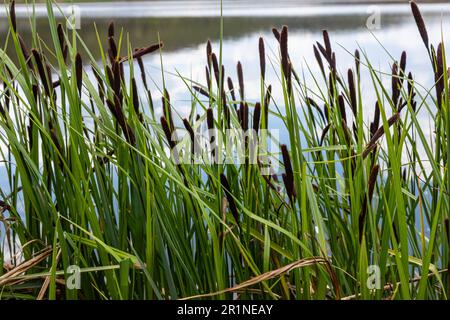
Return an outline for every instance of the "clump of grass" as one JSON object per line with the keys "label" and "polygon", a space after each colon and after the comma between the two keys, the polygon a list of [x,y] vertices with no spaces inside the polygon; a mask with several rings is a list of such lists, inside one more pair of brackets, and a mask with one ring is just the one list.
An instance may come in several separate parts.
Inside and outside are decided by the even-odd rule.
{"label": "clump of grass", "polygon": [[[75,31],[56,24],[51,0],[47,4],[52,43],[25,43],[17,30],[13,1],[10,8],[9,33],[4,45],[15,47],[14,58],[0,49],[0,78],[4,85],[0,95],[0,139],[6,147],[0,149],[9,189],[0,191],[1,240],[0,294],[1,298],[48,299],[159,299],[197,298],[288,299],[447,299],[449,295],[449,206],[450,176],[447,171],[450,148],[447,137],[450,132],[448,79],[444,43],[433,49],[417,4],[410,3],[421,36],[429,53],[437,88],[434,98],[423,93],[406,66],[406,53],[391,63],[391,88],[383,86],[382,73],[375,69],[362,51],[355,50],[355,63],[342,77],[329,32],[323,31],[323,44],[318,42],[312,47],[320,73],[312,75],[317,85],[302,83],[295,61],[289,54],[288,27],[272,30],[279,46],[279,70],[283,101],[273,101],[273,84],[267,83],[264,39],[260,38],[255,53],[260,57],[261,97],[258,102],[246,100],[243,65],[237,62],[237,88],[221,64],[222,51],[216,52],[209,41],[206,46],[206,84],[185,82],[194,102],[189,116],[181,120],[190,142],[195,142],[195,133],[203,126],[210,129],[209,141],[213,145],[220,143],[213,131],[225,134],[227,129],[252,129],[261,137],[272,116],[282,119],[288,133],[279,153],[271,152],[268,158],[282,169],[265,173],[262,162],[250,163],[248,154],[242,163],[177,162],[167,154],[170,150],[177,160],[185,152],[176,148],[184,139],[175,132],[179,129],[175,103],[170,101],[169,88],[161,87],[161,104],[153,101],[143,57],[148,54],[162,54],[162,42],[133,50],[111,22],[106,35],[107,49],[99,43],[101,62],[97,62]],[[78,265],[83,272],[79,291],[64,285],[70,265]],[[422,111],[435,119],[432,147],[417,116]],[[370,265],[378,266],[380,288],[368,285]],[[376,105],[372,121],[364,122],[366,107]],[[363,85],[376,94],[376,101],[368,101],[362,90]],[[221,149],[207,150],[212,159],[221,158]],[[368,72],[371,82],[362,84],[361,72]],[[84,70],[90,64],[94,77],[89,77]],[[130,75],[125,77],[124,64],[129,65]],[[252,140],[244,137],[246,151]],[[158,119],[155,108],[163,110]]]}

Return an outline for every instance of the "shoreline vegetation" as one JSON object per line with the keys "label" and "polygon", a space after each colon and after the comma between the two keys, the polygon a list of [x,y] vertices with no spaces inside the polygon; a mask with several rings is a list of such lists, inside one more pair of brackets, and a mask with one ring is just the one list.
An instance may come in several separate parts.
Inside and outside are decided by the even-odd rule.
{"label": "shoreline vegetation", "polygon": [[[267,60],[265,39],[260,38],[254,53],[260,74],[260,100],[251,102],[246,98],[245,66],[236,61],[236,79],[230,78],[221,61],[227,52],[207,42],[205,52],[205,79],[201,84],[179,74],[193,100],[190,115],[181,119],[164,80],[164,38],[136,49],[112,21],[105,34],[96,33],[101,59],[96,59],[76,31],[56,22],[52,1],[46,1],[51,41],[42,41],[36,28],[28,42],[21,35],[13,0],[8,9],[9,31],[0,53],[0,159],[8,188],[0,188],[0,299],[250,299],[349,300],[353,299],[396,300],[423,299],[442,300],[450,298],[450,213],[448,160],[450,156],[450,90],[444,42],[433,44],[417,3],[409,3],[419,31],[410,38],[425,47],[435,85],[428,89],[415,82],[414,71],[409,69],[407,51],[390,61],[391,73],[382,73],[370,63],[363,48],[353,51],[353,66],[343,66],[336,60],[331,33],[325,30],[312,49],[319,69],[306,84],[303,75],[311,70],[289,54],[289,27],[271,30],[278,44],[278,61]],[[280,118],[288,135],[276,151],[264,149],[254,157],[254,142],[272,138],[270,120]],[[223,156],[225,148],[242,147],[243,155],[233,163],[210,162]],[[147,55],[160,55],[160,75],[147,71],[144,60]],[[156,101],[148,85],[151,78],[160,76],[162,101]],[[248,133],[235,141],[217,138],[231,130]],[[269,66],[278,71],[278,83],[267,83],[265,75]],[[433,119],[431,134],[417,118],[423,112]],[[198,133],[207,129],[206,143],[197,144]],[[363,90],[373,90],[377,100],[368,102]],[[368,108],[375,110],[369,122],[364,114]],[[281,90],[282,100],[274,99],[274,90]],[[205,157],[195,158],[199,144]],[[371,75],[363,84],[362,72]]]}

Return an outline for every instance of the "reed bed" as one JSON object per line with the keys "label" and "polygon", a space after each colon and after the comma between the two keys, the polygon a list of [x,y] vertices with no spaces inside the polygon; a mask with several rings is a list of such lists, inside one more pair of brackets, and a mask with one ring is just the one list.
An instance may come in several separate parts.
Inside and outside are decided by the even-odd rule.
{"label": "reed bed", "polygon": [[[135,49],[111,22],[107,35],[98,34],[101,59],[98,63],[75,31],[56,23],[52,1],[46,0],[52,43],[42,43],[36,31],[32,43],[25,43],[17,29],[13,1],[9,10],[9,34],[0,53],[0,133],[3,173],[9,187],[0,191],[0,262],[0,298],[5,299],[435,299],[450,298],[449,258],[450,254],[449,207],[450,177],[448,172],[450,120],[449,86],[444,43],[431,44],[418,6],[411,1],[412,13],[418,26],[417,45],[425,45],[435,86],[421,91],[407,67],[407,54],[392,62],[391,87],[383,86],[382,75],[360,50],[354,53],[355,64],[342,74],[327,30],[313,48],[320,72],[313,75],[314,82],[305,84],[294,58],[289,55],[289,28],[272,29],[279,46],[278,72],[284,100],[274,102],[272,84],[266,82],[266,54],[264,38],[258,41],[261,86],[260,101],[247,101],[243,64],[237,63],[237,79],[229,78],[222,63],[223,50],[216,52],[209,41],[206,47],[205,83],[195,83],[180,75],[193,101],[191,115],[179,120],[169,89],[162,85],[162,101],[154,101],[143,57],[163,53],[163,42]],[[279,172],[265,172],[262,163],[251,163],[248,154],[241,163],[177,163],[177,129],[184,128],[193,143],[198,129],[205,127],[225,134],[227,129],[251,129],[259,135],[274,117],[281,119],[288,134],[279,151],[270,155],[280,165]],[[431,142],[416,114],[427,112],[434,118]],[[372,81],[363,85],[376,94],[376,101],[368,101],[362,92],[361,71],[369,72]],[[80,267],[81,281],[79,288],[70,287],[73,265]],[[373,119],[365,122],[367,109],[374,108]],[[7,56],[5,47],[14,47],[16,56]],[[220,157],[220,151],[211,150],[211,157]],[[124,73],[124,65],[129,64],[129,77]],[[419,153],[417,145],[423,145],[425,153]],[[247,149],[252,139],[242,140]],[[210,143],[220,142],[211,134]],[[95,77],[86,75],[89,67]],[[107,36],[106,48],[101,44]]]}

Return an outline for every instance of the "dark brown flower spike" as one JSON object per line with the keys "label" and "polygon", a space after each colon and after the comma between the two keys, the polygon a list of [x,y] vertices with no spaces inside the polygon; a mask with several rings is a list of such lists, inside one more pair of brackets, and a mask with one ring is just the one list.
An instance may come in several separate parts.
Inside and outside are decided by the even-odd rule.
{"label": "dark brown flower spike", "polygon": [[120,126],[120,123],[124,122],[124,119],[122,115],[121,116],[121,112],[120,108],[118,111],[117,106],[114,102],[109,99],[107,99],[106,104],[112,114],[119,124]]}
{"label": "dark brown flower spike", "polygon": [[260,37],[259,40],[259,52],[260,64],[260,68],[261,76],[264,81],[265,78],[265,73],[266,65],[265,54],[265,50],[264,41],[262,37]]}
{"label": "dark brown flower spike", "polygon": [[213,54],[212,52],[211,58],[213,70],[217,85],[219,88],[219,78],[220,74],[219,69],[219,65],[217,57],[214,52]]}
{"label": "dark brown flower spike", "polygon": [[[218,89],[219,87],[221,92],[222,91],[223,83],[224,71],[224,67],[223,65],[221,66],[222,72],[221,74],[219,64],[217,57],[215,53],[212,53],[211,56],[211,60],[215,78]],[[209,72],[207,72],[207,77],[209,77]],[[222,79],[219,78],[222,77]]]}
{"label": "dark brown flower spike", "polygon": [[241,125],[243,130],[246,131],[248,130],[248,126],[249,114],[248,105],[247,103],[243,103],[241,106]]}
{"label": "dark brown flower spike", "polygon": [[113,115],[116,119],[123,132],[128,143],[132,145],[135,145],[135,137],[134,133],[132,129],[128,124],[121,108],[121,103],[118,97],[114,95],[114,102],[113,102],[109,99],[107,99],[107,105]]}
{"label": "dark brown flower spike", "polygon": [[208,108],[206,112],[206,114],[207,126],[210,139],[211,153],[214,160],[215,158],[215,149],[214,144],[215,140],[214,125],[214,114],[212,108]]}
{"label": "dark brown flower spike", "polygon": [[343,96],[342,94],[338,96],[339,108],[341,117],[344,122],[347,123],[347,120],[345,108],[345,101]]}
{"label": "dark brown flower spike", "polygon": [[231,78],[229,76],[227,79],[228,88],[231,96],[232,97],[233,105],[236,111],[237,106],[236,103],[237,102],[235,92],[233,83]]}
{"label": "dark brown flower spike", "polygon": [[18,36],[19,44],[21,48],[23,54],[26,60],[28,60],[28,59],[30,55],[27,47],[24,40],[23,39],[20,34]]}
{"label": "dark brown flower spike", "polygon": [[372,200],[375,187],[378,174],[380,169],[379,165],[375,165],[371,170],[368,183],[368,191],[364,198],[364,201],[362,207],[362,211],[359,217],[359,238],[360,242],[361,242],[363,234],[365,222],[368,211],[368,207],[369,207]]}
{"label": "dark brown flower spike", "polygon": [[413,15],[417,26],[421,37],[424,43],[428,51],[429,49],[429,40],[427,31],[425,23],[418,7],[414,0],[410,2],[410,3]]}
{"label": "dark brown flower spike", "polygon": [[266,94],[264,100],[264,102],[265,106],[269,106],[271,98],[272,98],[272,85],[269,85],[267,88]]}
{"label": "dark brown flower spike", "polygon": [[268,123],[269,109],[270,101],[272,97],[272,87],[273,86],[269,85],[266,92],[264,99],[264,114],[266,123],[264,129],[267,129]]}
{"label": "dark brown flower spike", "polygon": [[18,36],[19,44],[21,48],[21,50],[26,61],[28,67],[32,70],[34,70],[34,67],[31,59],[30,52],[29,52],[24,40],[23,39],[20,34],[16,35]]}
{"label": "dark brown flower spike", "polygon": [[42,55],[35,49],[32,49],[32,53],[35,61],[42,84],[44,86],[44,90],[47,96],[50,96],[50,86],[51,80],[49,77],[52,75],[47,74],[47,66],[44,67],[44,63]]}
{"label": "dark brown flower spike", "polygon": [[119,63],[119,68],[120,78],[123,82],[125,78],[124,68],[123,64]]}
{"label": "dark brown flower spike", "polygon": [[[193,90],[194,90],[204,96],[208,98],[208,99],[212,99],[211,98],[209,94],[209,92],[208,92],[202,87],[195,85],[192,86]],[[212,98],[213,100],[215,99],[213,98]]]}
{"label": "dark brown flower spike", "polygon": [[140,114],[139,105],[139,96],[136,81],[134,77],[133,77],[131,82],[132,96],[133,107],[135,112],[138,117],[138,118],[142,123],[143,118],[141,112]]}
{"label": "dark brown flower spike", "polygon": [[117,46],[115,41],[114,37],[109,37],[108,39],[110,54],[110,58],[111,62],[117,60],[118,56]]}
{"label": "dark brown flower spike", "polygon": [[100,96],[101,101],[104,101],[105,92],[104,88],[103,81],[99,72],[94,66],[95,65],[91,65],[92,72],[94,75],[96,79],[98,86],[99,98]]}
{"label": "dark brown flower spike", "polygon": [[57,29],[58,39],[64,61],[66,62],[68,54],[68,47],[65,40],[64,30],[62,25],[60,22],[57,27]]}
{"label": "dark brown flower spike", "polygon": [[417,101],[414,101],[415,94],[416,96],[414,89],[414,81],[411,71],[408,75],[408,95],[413,111],[416,112]]}
{"label": "dark brown flower spike", "polygon": [[282,176],[283,182],[285,186],[287,194],[291,202],[292,202],[295,196],[295,192],[293,188],[294,188],[293,184],[290,179],[287,175],[288,174],[283,173]]}
{"label": "dark brown flower spike", "polygon": [[196,140],[195,133],[188,119],[184,118],[183,120],[183,124],[185,128],[188,132],[190,137],[191,143],[191,156],[194,156],[196,151],[196,146],[198,146],[198,144]]}
{"label": "dark brown flower spike", "polygon": [[[140,58],[145,55],[148,54],[152,53],[160,49],[164,46],[163,42],[160,42],[160,43],[152,45],[142,48],[138,49],[134,51],[131,57],[131,59],[136,59]],[[130,58],[127,56],[120,59],[119,62],[122,63],[128,60]]]}
{"label": "dark brown flower spike", "polygon": [[210,130],[214,129],[214,116],[212,108],[208,108],[207,111],[207,124],[208,130]]}
{"label": "dark brown flower spike", "polygon": [[370,124],[370,128],[371,138],[373,137],[379,126],[380,120],[380,113],[379,102],[377,101],[375,105],[374,119],[372,123]]}
{"label": "dark brown flower spike", "polygon": [[331,127],[331,123],[330,123],[326,125],[322,132],[319,144],[319,146],[322,146],[323,144],[323,142],[328,132]]}
{"label": "dark brown flower spike", "polygon": [[328,63],[331,63],[331,56],[328,56],[327,50],[318,42],[316,42],[317,47],[322,55],[324,56]]}
{"label": "dark brown flower spike", "polygon": [[380,168],[379,165],[375,165],[372,169],[369,177],[368,188],[369,201],[372,201],[377,178],[379,171]]}
{"label": "dark brown flower spike", "polygon": [[38,102],[39,93],[38,86],[35,84],[32,85],[32,91],[35,104],[36,103]]}
{"label": "dark brown flower spike", "polygon": [[15,34],[17,31],[16,15],[15,10],[15,0],[12,0],[10,6],[9,16],[10,16],[12,28]]}
{"label": "dark brown flower spike", "polygon": [[208,69],[210,70],[211,68],[211,60],[212,52],[212,48],[210,40],[207,41],[206,49],[206,53]]}
{"label": "dark brown flower spike", "polygon": [[279,32],[276,28],[272,28],[272,32],[277,41],[280,41],[280,34]]}
{"label": "dark brown flower spike", "polygon": [[254,108],[253,121],[253,129],[257,134],[259,131],[261,114],[261,107],[260,103],[256,103]]}
{"label": "dark brown flower spike", "polygon": [[444,80],[444,67],[443,46],[441,42],[438,46],[436,54],[436,70],[435,75],[436,91],[437,105],[439,109],[442,107],[442,98],[444,90],[445,85]]}
{"label": "dark brown flower spike", "polygon": [[67,60],[68,52],[69,49],[67,45],[66,44],[62,52],[63,59],[66,63]]}
{"label": "dark brown flower spike", "polygon": [[350,104],[353,114],[356,118],[357,112],[357,105],[356,90],[353,72],[350,68],[348,71],[348,80]]}
{"label": "dark brown flower spike", "polygon": [[329,36],[327,30],[323,30],[323,36],[326,52],[327,56],[331,58],[332,52],[333,54],[330,41]]}
{"label": "dark brown flower spike", "polygon": [[108,38],[113,37],[114,37],[115,33],[115,28],[114,21],[111,21],[108,26]]}
{"label": "dark brown flower spike", "polygon": [[335,79],[332,72],[329,73],[328,81],[329,101],[330,107],[332,110],[335,104],[336,95],[335,88]]}
{"label": "dark brown flower spike", "polygon": [[331,61],[330,65],[334,80],[338,80],[337,75],[336,58],[334,51],[331,56]]}
{"label": "dark brown flower spike", "polygon": [[408,94],[411,99],[414,95],[414,82],[413,77],[411,72],[409,72],[408,77],[408,84],[407,82],[408,90]]}
{"label": "dark brown flower spike", "polygon": [[319,51],[318,50],[316,46],[317,45],[313,45],[314,54],[318,64],[323,75],[324,73],[325,75],[323,61]]}
{"label": "dark brown flower spike", "polygon": [[324,114],[322,110],[319,106],[312,98],[308,97],[307,96],[306,101],[309,107],[310,106],[311,106],[315,108],[324,122],[326,121]]}
{"label": "dark brown flower spike", "polygon": [[242,127],[243,111],[244,104],[245,103],[241,102],[239,107],[237,111],[237,115],[239,123],[241,126]]}
{"label": "dark brown flower spike", "polygon": [[403,81],[403,79],[406,75],[405,70],[406,70],[406,66],[407,56],[405,51],[403,51],[401,55],[400,62],[400,75],[402,78],[401,80]]}
{"label": "dark brown flower spike", "polygon": [[144,87],[147,91],[148,89],[146,77],[145,68],[142,58],[142,57],[138,57],[137,60],[141,75],[142,83],[143,81]]}
{"label": "dark brown flower spike", "polygon": [[231,119],[229,107],[227,103],[227,100],[226,95],[224,91],[223,90],[221,95],[222,101],[222,106],[225,118],[225,124],[226,128],[230,128]]}
{"label": "dark brown flower spike", "polygon": [[58,158],[62,156],[64,151],[62,146],[60,142],[54,126],[52,121],[50,120],[48,123],[49,126],[50,136],[54,144],[60,155],[59,154]]}
{"label": "dark brown flower spike", "polygon": [[223,92],[224,82],[225,68],[223,64],[221,67],[221,75],[220,73],[221,79],[219,80],[221,80],[219,85],[220,89],[220,92],[224,93]]}
{"label": "dark brown flower spike", "polygon": [[61,23],[58,23],[57,27],[57,31],[59,43],[61,49],[62,51],[65,45],[65,39],[63,27]]}
{"label": "dark brown flower spike", "polygon": [[211,86],[210,71],[208,67],[209,66],[205,66],[205,73],[207,85],[208,91],[211,91]]}
{"label": "dark brown flower spike", "polygon": [[392,99],[394,106],[397,106],[399,97],[400,97],[400,87],[398,70],[398,66],[397,62],[395,62],[392,67],[392,81],[391,79],[392,87]]}
{"label": "dark brown flower spike", "polygon": [[121,83],[122,81],[120,67],[119,63],[116,61],[114,61],[112,67],[112,74],[113,78],[112,87],[115,94],[119,99],[120,101],[122,96],[121,91]]}
{"label": "dark brown flower spike", "polygon": [[245,100],[244,99],[244,85],[243,72],[241,63],[240,60],[237,64],[237,72],[239,85],[239,89],[241,101]]}
{"label": "dark brown flower spike", "polygon": [[[445,233],[447,237],[447,242],[448,240],[450,244],[450,226],[449,219],[446,218],[444,221]],[[449,263],[450,265],[450,260]]]}
{"label": "dark brown flower spike", "polygon": [[281,63],[284,76],[287,78],[289,73],[289,67],[288,46],[288,30],[287,26],[283,26],[280,36],[280,45]]}
{"label": "dark brown flower spike", "polygon": [[32,150],[33,148],[33,141],[34,143],[33,136],[33,129],[34,125],[32,120],[31,119],[31,115],[29,115],[30,119],[29,124],[27,127],[28,138],[29,144],[29,150]]}
{"label": "dark brown flower spike", "polygon": [[341,119],[341,122],[342,130],[344,133],[345,144],[349,147],[352,145],[352,135],[350,130],[347,125],[347,122],[343,119]]}
{"label": "dark brown flower spike", "polygon": [[289,197],[291,201],[293,200],[296,195],[294,183],[294,179],[293,170],[292,168],[290,156],[286,145],[282,144],[284,145],[281,145],[281,149],[285,171],[286,173],[282,175],[286,190]]}
{"label": "dark brown flower spike", "polygon": [[[382,126],[378,128],[378,129],[374,134],[363,152],[363,158],[366,158],[369,153],[374,149],[375,149],[377,141],[383,136],[385,132],[384,130],[384,126]],[[388,119],[388,127],[390,127],[394,124],[400,119],[400,113],[396,113]]]}
{"label": "dark brown flower spike", "polygon": [[289,61],[287,68],[286,80],[287,80],[286,86],[287,88],[288,96],[289,98],[292,94],[292,66],[290,62]]}
{"label": "dark brown flower spike", "polygon": [[83,67],[81,55],[78,53],[77,52],[75,59],[75,63],[76,79],[77,87],[79,96],[81,96],[82,82],[82,65]]}
{"label": "dark brown flower spike", "polygon": [[160,119],[162,128],[164,132],[168,143],[170,148],[173,149],[177,146],[176,145],[175,141],[172,140],[172,132],[166,119],[163,115]]}
{"label": "dark brown flower spike", "polygon": [[114,87],[114,76],[112,70],[110,66],[106,66],[106,76],[109,83],[111,87]]}
{"label": "dark brown flower spike", "polygon": [[235,201],[232,195],[230,186],[226,177],[222,172],[220,175],[220,179],[221,185],[224,190],[229,206],[231,212],[239,228],[240,225],[239,216],[236,205]]}

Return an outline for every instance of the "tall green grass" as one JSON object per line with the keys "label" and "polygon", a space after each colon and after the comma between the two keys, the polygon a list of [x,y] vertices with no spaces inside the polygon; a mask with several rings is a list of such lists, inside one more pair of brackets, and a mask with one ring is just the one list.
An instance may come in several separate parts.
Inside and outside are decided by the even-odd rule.
{"label": "tall green grass", "polygon": [[[222,47],[217,54],[207,44],[206,85],[179,75],[192,99],[192,111],[187,119],[179,119],[163,81],[161,102],[153,101],[142,56],[146,54],[163,54],[162,43],[134,50],[126,37],[109,25],[107,47],[102,47],[103,34],[98,34],[101,62],[97,62],[76,32],[56,23],[53,2],[46,1],[53,43],[43,43],[35,29],[32,43],[25,43],[17,31],[13,3],[10,8],[8,36],[0,53],[0,76],[3,86],[0,94],[1,156],[9,189],[0,191],[1,240],[0,297],[27,299],[169,299],[192,298],[225,299],[446,299],[450,296],[449,259],[449,203],[450,179],[447,166],[450,150],[447,138],[450,131],[448,79],[444,45],[430,45],[425,25],[415,2],[411,4],[420,35],[429,53],[430,69],[436,81],[433,88],[420,88],[406,68],[406,54],[392,63],[392,75],[380,74],[363,52],[355,51],[355,65],[344,73],[340,70],[328,34],[313,47],[321,72],[313,75],[314,82],[305,83],[301,75],[310,70],[300,70],[288,49],[288,27],[273,32],[279,43],[279,72],[283,101],[272,100],[272,86],[265,80],[266,58],[263,38],[259,43],[261,78],[261,101],[247,101],[240,62],[235,83],[227,77],[222,64]],[[176,144],[170,138],[177,127],[184,127],[191,134],[202,125],[223,133],[230,128],[267,129],[275,116],[284,122],[288,140],[272,158],[280,161],[281,171],[266,176],[261,164],[213,164],[206,161],[195,164],[176,164],[167,152]],[[73,290],[66,286],[72,264],[81,267],[81,288]],[[435,119],[431,142],[416,114],[426,112]],[[373,92],[378,101],[366,101],[362,87]],[[374,118],[367,123],[364,111],[375,107]],[[362,84],[361,71],[370,73],[370,82]],[[123,65],[128,63],[131,75],[124,77]],[[382,79],[391,76],[392,85],[386,88]],[[374,270],[379,272],[379,287],[373,279]],[[5,51],[13,47],[17,56],[8,56]],[[159,106],[163,111],[163,118],[156,117]],[[88,77],[87,70],[91,69],[95,77]],[[419,144],[426,151],[419,154]]]}

